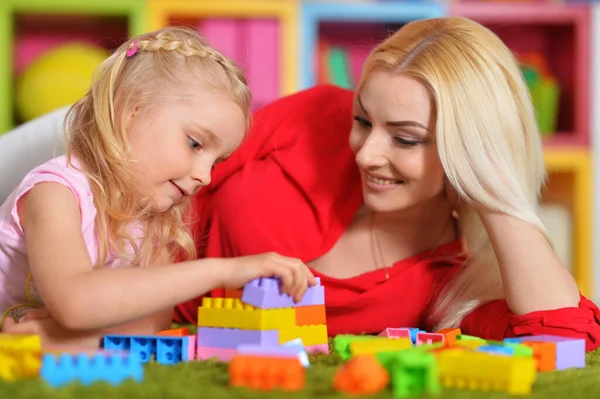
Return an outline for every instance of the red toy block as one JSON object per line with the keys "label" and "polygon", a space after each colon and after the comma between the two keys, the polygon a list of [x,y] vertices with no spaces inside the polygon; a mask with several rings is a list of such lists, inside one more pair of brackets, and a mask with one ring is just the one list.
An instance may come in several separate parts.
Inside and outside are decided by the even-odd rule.
{"label": "red toy block", "polygon": [[416,345],[419,345],[436,343],[440,342],[441,343],[445,343],[445,338],[443,334],[435,333],[426,333],[421,332],[417,333]]}

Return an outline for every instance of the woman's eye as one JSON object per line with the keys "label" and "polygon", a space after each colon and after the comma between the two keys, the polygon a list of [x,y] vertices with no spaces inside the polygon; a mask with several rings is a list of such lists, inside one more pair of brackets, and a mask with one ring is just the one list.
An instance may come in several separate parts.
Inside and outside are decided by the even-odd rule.
{"label": "woman's eye", "polygon": [[400,145],[404,147],[412,147],[420,143],[418,142],[420,141],[407,140],[403,138],[399,137],[394,137],[394,141]]}
{"label": "woman's eye", "polygon": [[364,118],[360,116],[355,116],[353,119],[361,125],[361,126],[366,127],[371,127],[371,123],[367,120]]}
{"label": "woman's eye", "polygon": [[188,138],[188,142],[189,146],[192,150],[196,151],[202,148],[202,145],[198,142],[195,140],[191,138]]}

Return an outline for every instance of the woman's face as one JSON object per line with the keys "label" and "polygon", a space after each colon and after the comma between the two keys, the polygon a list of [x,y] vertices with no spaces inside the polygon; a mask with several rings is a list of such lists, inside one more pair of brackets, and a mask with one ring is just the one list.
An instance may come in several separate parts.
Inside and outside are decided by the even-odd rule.
{"label": "woman's face", "polygon": [[350,135],[349,143],[356,156],[356,160],[362,178],[363,198],[366,207],[376,212],[391,212],[405,210],[444,194],[444,172],[437,151],[435,139],[435,108],[434,103],[426,87],[416,79],[387,69],[379,68],[370,73],[353,106],[354,123]]}

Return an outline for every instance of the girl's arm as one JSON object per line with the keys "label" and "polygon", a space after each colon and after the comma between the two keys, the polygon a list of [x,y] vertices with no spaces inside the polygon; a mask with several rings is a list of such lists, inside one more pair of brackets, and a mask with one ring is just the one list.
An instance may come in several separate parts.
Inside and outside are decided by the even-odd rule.
{"label": "girl's arm", "polygon": [[510,216],[486,210],[479,210],[480,216],[488,234],[498,259],[507,303],[510,308],[515,314],[520,315],[536,311],[557,309],[567,307],[577,307],[580,299],[579,289],[569,271],[565,268],[545,237],[535,226]]}
{"label": "girl's arm", "polygon": [[254,278],[266,276],[279,276],[282,280],[282,291],[293,295],[296,299],[301,298],[308,284],[315,284],[314,279],[306,267],[298,260],[271,254],[244,258],[220,259],[205,259],[145,268],[102,269],[94,270],[81,231],[80,209],[73,193],[66,187],[57,183],[41,183],[33,187],[19,202],[19,213],[27,244],[29,260],[34,283],[46,307],[60,325],[71,330],[103,329],[127,323],[169,309],[177,304],[226,284],[230,288],[238,288]]}

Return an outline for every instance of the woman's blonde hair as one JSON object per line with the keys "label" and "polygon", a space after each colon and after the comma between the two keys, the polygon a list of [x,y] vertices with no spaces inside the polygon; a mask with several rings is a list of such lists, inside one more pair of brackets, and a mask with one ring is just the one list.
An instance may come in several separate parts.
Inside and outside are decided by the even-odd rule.
{"label": "woman's blonde hair", "polygon": [[439,156],[449,182],[461,199],[458,211],[460,226],[469,256],[456,278],[445,288],[435,304],[432,320],[437,328],[456,327],[467,314],[483,303],[504,297],[499,267],[490,239],[475,208],[474,204],[526,221],[547,233],[536,213],[542,188],[546,175],[541,141],[530,96],[517,61],[511,52],[493,32],[479,24],[463,17],[451,17],[416,21],[407,24],[373,50],[366,62],[357,94],[373,69],[384,67],[415,78],[425,85],[435,102],[436,122],[436,140]]}
{"label": "woman's blonde hair", "polygon": [[[135,191],[134,161],[131,157],[125,128],[132,112],[137,106],[145,115],[156,111],[169,102],[194,97],[194,90],[215,90],[228,96],[240,106],[249,122],[251,97],[244,74],[233,62],[208,45],[196,31],[187,28],[167,27],[129,40],[121,46],[96,69],[89,92],[69,109],[64,125],[68,161],[74,166],[73,158],[79,162],[81,170],[89,179],[97,212],[95,225],[99,239],[99,253],[96,268],[105,265],[109,252],[122,257],[127,256],[127,243],[132,245],[134,253],[129,261],[136,266],[145,266],[176,259],[190,259],[196,256],[195,245],[184,216],[187,210],[189,201],[172,207],[164,213],[152,214],[149,199],[141,199]],[[143,240],[131,227],[133,221],[141,221]],[[127,55],[128,50],[134,54]]]}

